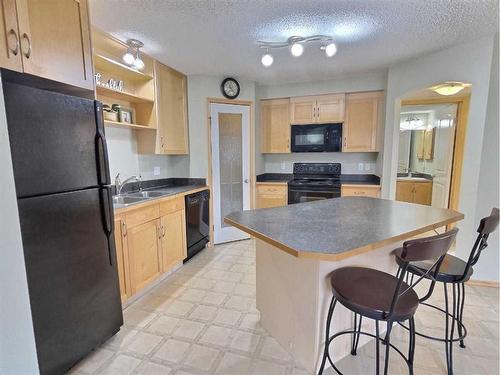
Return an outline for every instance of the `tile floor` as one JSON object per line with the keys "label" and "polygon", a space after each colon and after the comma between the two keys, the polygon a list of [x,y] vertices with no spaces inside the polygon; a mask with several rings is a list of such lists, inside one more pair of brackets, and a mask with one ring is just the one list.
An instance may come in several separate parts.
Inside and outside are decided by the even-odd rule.
{"label": "tile floor", "polygon": [[[218,246],[204,251],[142,298],[124,310],[125,325],[118,334],[72,369],[71,374],[125,374],[200,375],[204,374],[263,375],[307,375],[308,373],[295,364],[286,351],[259,326],[259,314],[255,307],[255,249],[252,239]],[[466,287],[467,301],[464,318],[469,331],[465,349],[455,348],[454,352],[455,374],[499,374],[499,290],[495,288]],[[444,345],[417,338],[415,365],[415,374],[445,374]],[[368,344],[361,349],[356,357],[348,356],[337,365],[345,374],[363,374],[374,373],[374,345]],[[427,327],[427,332],[442,333],[442,316],[421,307],[416,316],[416,327]],[[392,340],[406,352],[408,336],[402,328],[395,328]],[[392,352],[390,374],[407,374],[404,363]],[[435,292],[434,300],[438,302],[444,300],[441,288]],[[334,374],[330,368],[325,374]]]}

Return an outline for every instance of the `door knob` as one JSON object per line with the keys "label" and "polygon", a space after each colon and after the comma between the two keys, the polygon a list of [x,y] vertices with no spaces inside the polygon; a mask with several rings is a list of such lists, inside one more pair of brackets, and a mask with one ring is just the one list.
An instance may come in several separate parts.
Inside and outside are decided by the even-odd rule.
{"label": "door knob", "polygon": [[249,183],[249,180],[248,179],[244,179],[243,183],[244,182],[245,183]]}

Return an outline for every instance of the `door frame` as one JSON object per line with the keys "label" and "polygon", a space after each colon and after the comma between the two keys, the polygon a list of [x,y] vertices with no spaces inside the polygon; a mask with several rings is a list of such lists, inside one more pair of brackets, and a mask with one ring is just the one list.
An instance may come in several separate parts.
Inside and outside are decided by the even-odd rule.
{"label": "door frame", "polygon": [[432,98],[412,99],[408,99],[402,100],[401,105],[422,105],[445,104],[457,104],[457,120],[453,155],[449,198],[448,205],[448,209],[458,210],[463,165],[464,149],[468,124],[468,115],[469,111],[470,95],[465,96],[456,96]]}
{"label": "door frame", "polygon": [[[207,130],[208,168],[207,183],[213,195],[212,147],[211,132],[211,111],[210,113],[211,104],[224,104],[245,106],[249,107],[250,137],[249,153],[250,195],[250,208],[255,209],[255,136],[254,113],[254,102],[250,100],[234,100],[219,98],[206,98],[206,105]],[[208,244],[209,248],[214,246],[214,214],[213,199],[210,199],[209,204],[210,228],[210,233],[209,237],[210,241]]]}

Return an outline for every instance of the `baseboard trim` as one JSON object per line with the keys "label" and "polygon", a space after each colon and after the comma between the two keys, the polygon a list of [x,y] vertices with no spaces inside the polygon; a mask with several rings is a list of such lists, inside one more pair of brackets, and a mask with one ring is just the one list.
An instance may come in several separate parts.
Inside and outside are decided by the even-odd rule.
{"label": "baseboard trim", "polygon": [[468,282],[467,280],[467,285],[473,286],[490,287],[495,288],[499,288],[500,286],[500,282],[496,281],[475,280],[469,280]]}

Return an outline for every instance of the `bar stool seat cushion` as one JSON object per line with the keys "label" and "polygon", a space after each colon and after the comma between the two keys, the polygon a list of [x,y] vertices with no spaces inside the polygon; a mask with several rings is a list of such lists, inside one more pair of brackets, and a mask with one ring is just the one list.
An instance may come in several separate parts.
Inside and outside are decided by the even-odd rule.
{"label": "bar stool seat cushion", "polygon": [[[471,266],[464,280],[462,280],[467,264],[465,261],[452,255],[446,254],[436,278],[437,281],[446,283],[463,282],[468,281],[473,273],[473,269]],[[432,261],[423,261],[421,262],[412,262],[409,264],[408,271],[418,276],[420,274],[415,270],[417,269],[424,273],[428,271],[433,266],[434,262]],[[395,254],[398,255],[402,252],[402,248],[400,248],[395,250]],[[395,257],[399,266],[402,262],[399,256]]]}
{"label": "bar stool seat cushion", "polygon": [[[398,282],[397,278],[387,273],[373,269],[360,267],[346,267],[335,270],[330,274],[330,278],[332,289],[334,295],[340,303],[352,311],[372,319],[381,320],[387,320],[387,315],[390,311],[391,305]],[[412,288],[404,294],[400,296],[394,310],[391,320],[396,321],[403,321],[411,318],[414,314],[419,304],[418,296]],[[410,286],[403,282],[400,289],[399,293],[403,293]]]}

